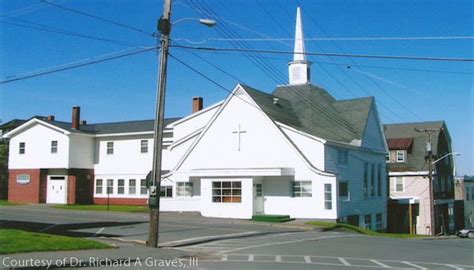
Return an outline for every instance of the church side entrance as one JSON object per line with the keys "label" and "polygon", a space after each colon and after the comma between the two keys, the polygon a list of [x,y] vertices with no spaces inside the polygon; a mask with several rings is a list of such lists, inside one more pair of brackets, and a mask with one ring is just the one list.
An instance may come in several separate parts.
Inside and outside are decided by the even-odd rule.
{"label": "church side entrance", "polygon": [[258,181],[254,182],[253,187],[253,191],[254,199],[253,206],[254,214],[264,214],[264,198],[263,181],[259,180],[261,181]]}

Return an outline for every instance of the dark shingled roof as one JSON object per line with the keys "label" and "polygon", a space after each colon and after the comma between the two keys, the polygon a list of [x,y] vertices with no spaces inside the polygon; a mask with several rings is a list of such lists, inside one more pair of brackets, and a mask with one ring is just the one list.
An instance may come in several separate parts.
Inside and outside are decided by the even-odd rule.
{"label": "dark shingled roof", "polygon": [[433,155],[438,156],[438,148],[441,135],[445,135],[450,148],[451,140],[447,128],[444,121],[434,121],[430,122],[401,123],[397,124],[387,124],[383,125],[385,136],[388,141],[395,139],[412,138],[411,152],[407,155],[406,162],[402,163],[390,163],[389,166],[392,171],[401,170],[409,170],[418,171],[422,169],[426,171],[428,169],[425,161],[427,134],[423,132],[416,132],[415,128],[423,129],[427,128],[438,129],[443,129],[443,131],[434,131],[432,138],[432,149]]}
{"label": "dark shingled roof", "polygon": [[[142,132],[153,131],[154,120],[145,120],[131,121],[117,122],[105,123],[89,124],[81,125],[79,130],[71,129],[71,122],[55,121],[50,121],[43,118],[38,118],[55,126],[73,133],[81,133],[98,135],[107,134],[129,133],[134,132]],[[164,120],[164,127],[182,118],[168,118]],[[169,133],[164,133],[164,137],[172,136]]]}
{"label": "dark shingled roof", "polygon": [[[309,85],[287,86],[281,86],[276,88],[271,95],[245,85],[241,85],[269,117],[276,121],[298,129],[318,137],[328,140],[349,143],[354,140],[361,140],[373,101],[372,97],[344,100],[338,101],[325,90],[319,87],[308,84]],[[275,98],[278,98],[277,104],[273,103]]]}

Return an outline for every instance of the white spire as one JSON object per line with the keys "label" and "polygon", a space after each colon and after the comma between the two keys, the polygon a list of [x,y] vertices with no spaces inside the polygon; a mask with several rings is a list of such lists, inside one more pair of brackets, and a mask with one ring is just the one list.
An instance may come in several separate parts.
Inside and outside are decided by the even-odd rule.
{"label": "white spire", "polygon": [[302,24],[301,19],[301,14],[300,7],[297,7],[296,23],[295,32],[294,54],[294,56],[293,61],[302,61],[306,60],[304,54],[300,54],[305,52],[304,41]]}
{"label": "white spire", "polygon": [[289,63],[289,85],[310,84],[310,65],[311,63],[307,61],[305,55],[304,56],[305,51],[302,22],[300,7],[297,7],[295,35],[294,52],[293,61]]}

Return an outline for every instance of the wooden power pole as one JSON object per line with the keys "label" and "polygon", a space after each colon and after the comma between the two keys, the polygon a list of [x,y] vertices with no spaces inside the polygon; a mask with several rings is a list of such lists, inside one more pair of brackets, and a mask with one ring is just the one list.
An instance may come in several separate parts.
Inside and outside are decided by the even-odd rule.
{"label": "wooden power pole", "polygon": [[171,23],[170,19],[171,11],[171,0],[164,0],[164,4],[163,13],[158,22],[157,28],[160,33],[160,52],[158,76],[157,86],[155,115],[154,128],[154,137],[153,159],[151,179],[151,183],[149,191],[150,222],[149,235],[147,243],[148,247],[158,247],[159,227],[160,189],[161,176],[162,154],[163,131],[165,96],[166,88],[167,66],[169,43],[169,36],[171,29]]}
{"label": "wooden power pole", "polygon": [[417,132],[422,132],[427,133],[428,136],[426,144],[426,150],[428,157],[428,171],[429,185],[430,207],[430,219],[431,223],[430,227],[431,235],[434,236],[435,234],[436,226],[435,222],[436,222],[435,216],[434,203],[433,180],[433,164],[432,141],[432,134],[435,132],[441,130],[439,129],[432,129],[428,128],[422,129],[415,128],[416,133]]}

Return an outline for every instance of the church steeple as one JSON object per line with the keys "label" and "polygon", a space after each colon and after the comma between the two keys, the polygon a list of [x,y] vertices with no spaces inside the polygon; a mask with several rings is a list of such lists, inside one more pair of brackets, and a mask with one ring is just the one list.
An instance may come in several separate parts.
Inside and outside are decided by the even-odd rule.
{"label": "church steeple", "polygon": [[289,63],[289,85],[310,84],[310,67],[311,63],[306,60],[306,56],[304,55],[305,49],[304,44],[303,29],[302,24],[300,7],[297,7],[295,34],[294,52],[293,61]]}

